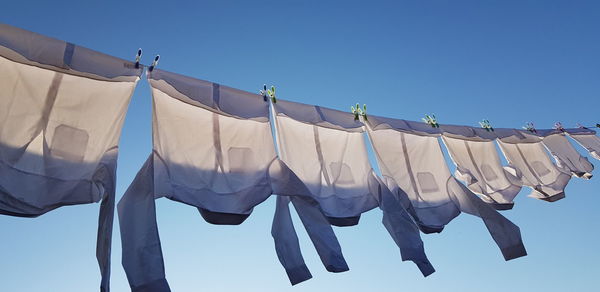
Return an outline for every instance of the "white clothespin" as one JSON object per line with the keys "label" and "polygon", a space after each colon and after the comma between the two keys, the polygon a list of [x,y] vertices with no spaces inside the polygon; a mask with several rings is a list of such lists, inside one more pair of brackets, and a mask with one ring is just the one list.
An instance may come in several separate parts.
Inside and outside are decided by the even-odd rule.
{"label": "white clothespin", "polygon": [[159,61],[160,57],[160,55],[156,55],[156,58],[155,56],[154,60],[148,69],[151,73],[157,65]]}

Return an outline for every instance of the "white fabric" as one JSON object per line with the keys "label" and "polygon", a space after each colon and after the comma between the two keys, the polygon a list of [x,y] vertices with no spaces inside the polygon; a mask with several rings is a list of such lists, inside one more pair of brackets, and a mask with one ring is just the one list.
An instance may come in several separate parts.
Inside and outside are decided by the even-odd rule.
{"label": "white fabric", "polygon": [[512,208],[513,200],[521,189],[518,178],[504,170],[501,164],[496,147],[493,141],[471,141],[445,137],[444,135],[443,140],[448,150],[453,161],[457,167],[455,176],[465,182],[470,190],[479,195],[487,202],[492,204],[496,209],[508,209]]}
{"label": "white fabric", "polygon": [[579,154],[563,133],[555,134],[549,135],[543,138],[543,143],[554,158],[558,167],[571,172],[573,176],[575,176],[587,179],[592,177],[591,173],[594,167],[587,158]]}
{"label": "white fabric", "polygon": [[570,137],[574,139],[578,143],[586,149],[590,154],[593,158],[600,160],[600,137],[596,136],[594,132],[584,132],[584,133],[572,131],[568,131]]}
{"label": "white fabric", "polygon": [[446,164],[437,137],[411,135],[387,126],[381,129],[373,129],[373,125],[369,125],[369,137],[374,148],[384,180],[393,193],[401,200],[408,200],[411,207],[410,211],[424,233],[441,232],[444,226],[448,223],[462,211],[482,218],[490,233],[500,248],[506,260],[526,255],[525,249],[522,243],[519,228],[481,200],[474,194],[452,177]]}
{"label": "white fabric", "polygon": [[[302,182],[276,156],[269,118],[269,105],[261,96],[213,83],[155,69],[147,76],[152,87],[153,103],[153,153],[119,203],[119,211],[123,249],[123,263],[132,291],[170,291],[165,277],[162,256],[155,218],[154,198],[165,197],[197,207],[205,220],[210,223],[227,225],[240,224],[249,216],[254,207],[274,193],[286,196],[301,196],[308,192]],[[318,251],[325,265],[335,270],[348,269],[333,230],[321,212],[317,203],[308,196],[291,198],[304,223],[313,227],[308,231],[314,241],[318,241]],[[289,225],[284,222],[275,222],[280,225],[281,236],[276,239],[276,249],[293,284],[309,279],[310,273],[301,259],[299,248],[294,249]]]}
{"label": "white fabric", "polygon": [[[155,181],[156,193],[172,199],[203,208],[215,212],[249,214],[254,206],[267,198],[272,192],[266,173],[271,164],[276,158],[269,122],[242,119],[231,117],[196,106],[170,96],[156,87],[163,80],[151,80],[154,105],[154,152],[162,163],[155,165],[155,172],[168,174]],[[224,93],[231,89],[223,87],[214,89],[220,91],[221,98],[226,99]],[[265,103],[256,97],[256,102]],[[211,97],[213,90],[209,86]],[[169,86],[167,83],[160,86]]]}
{"label": "white fabric", "polygon": [[277,116],[278,138],[282,160],[294,171],[305,184],[313,195],[320,203],[328,217],[341,218],[358,216],[362,213],[376,207],[377,203],[369,188],[369,180],[372,176],[372,170],[367,157],[363,134],[359,132],[349,132],[302,123],[284,116]]}
{"label": "white fabric", "polygon": [[110,255],[114,209],[115,177],[118,141],[128,104],[143,68],[135,68],[132,63],[71,44],[5,25],[0,23],[0,213],[14,216],[35,217],[62,206],[97,202],[101,200],[96,254],[102,277],[100,291],[109,291],[110,267]]}
{"label": "white fabric", "polygon": [[529,196],[535,198],[551,202],[561,199],[565,197],[564,190],[571,177],[566,170],[557,167],[550,159],[541,141],[540,142],[520,143],[505,142],[499,138],[498,143],[509,164],[508,168],[513,168],[520,178],[523,185],[531,187],[533,190]]}
{"label": "white fabric", "polygon": [[309,194],[317,201],[332,224],[342,226],[357,225],[360,214],[378,206],[384,211],[384,224],[400,248],[403,260],[412,260],[426,277],[435,271],[425,256],[422,243],[416,226],[406,211],[381,182],[377,178],[368,160],[362,124],[354,119],[352,114],[325,108],[279,100],[273,106],[275,115],[277,140],[281,159],[293,170],[309,189]]}

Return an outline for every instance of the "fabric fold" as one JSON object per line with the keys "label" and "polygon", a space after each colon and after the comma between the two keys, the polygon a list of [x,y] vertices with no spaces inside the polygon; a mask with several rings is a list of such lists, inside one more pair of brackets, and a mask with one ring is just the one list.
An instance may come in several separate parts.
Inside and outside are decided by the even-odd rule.
{"label": "fabric fold", "polygon": [[587,158],[580,155],[570,142],[569,142],[564,133],[555,134],[549,135],[543,138],[543,143],[554,158],[558,167],[570,172],[574,176],[586,179],[590,179],[592,176],[592,171],[594,167]]}
{"label": "fabric fold", "polygon": [[566,131],[570,137],[587,150],[593,158],[600,160],[600,137],[596,136],[596,132],[590,130],[584,129],[580,129],[574,130],[568,129]]}
{"label": "fabric fold", "polygon": [[491,236],[500,249],[506,261],[528,255],[523,244],[519,227],[493,209],[492,207],[481,200],[465,186],[454,180],[451,180],[451,185],[453,201],[457,204],[461,212],[473,215],[482,219]]}
{"label": "fabric fold", "polygon": [[322,107],[303,104],[282,100],[278,100],[273,106],[277,143],[281,160],[303,181],[307,188],[304,194],[317,202],[330,224],[338,226],[349,226],[357,224],[361,214],[378,206],[384,211],[383,223],[400,248],[403,260],[410,260],[415,262],[425,276],[431,274],[434,270],[426,257],[418,229],[400,203],[393,204],[389,194],[383,195],[381,182],[376,179],[368,159],[364,137],[364,128],[361,122],[355,121],[352,114]]}
{"label": "fabric fold", "polygon": [[373,172],[372,181],[377,183],[371,186],[378,188],[374,193],[378,195],[379,207],[383,212],[382,222],[388,232],[396,244],[400,249],[402,261],[413,261],[425,277],[431,275],[436,270],[425,255],[424,245],[419,235],[419,229],[400,201],[396,198],[380,179]]}
{"label": "fabric fold", "polygon": [[520,179],[523,185],[528,186],[533,189],[529,197],[551,202],[559,200],[565,197],[564,190],[571,177],[570,172],[566,169],[557,167],[550,159],[541,141],[528,143],[520,143],[517,141],[505,141],[499,138],[498,143],[502,152],[511,166],[519,170],[521,177]]}
{"label": "fabric fold", "polygon": [[487,203],[491,204],[495,208],[499,210],[511,209],[514,205],[513,200],[521,190],[521,184],[513,184],[519,179],[518,177],[508,178],[513,175],[505,171],[502,166],[495,145],[493,141],[470,141],[442,136],[442,140],[449,151],[450,156],[457,168],[455,177],[464,181],[467,185],[468,189],[477,194]]}
{"label": "fabric fold", "polygon": [[[100,207],[98,226],[96,256],[101,272],[101,292],[106,292],[110,291],[111,254],[112,244],[112,233],[114,220],[115,204],[115,199],[116,185],[115,181],[116,175],[116,167],[104,167],[96,174],[102,178],[98,178],[99,181],[105,181],[106,183],[102,185],[104,190],[105,190]],[[112,169],[112,173],[108,172]]]}
{"label": "fabric fold", "polygon": [[437,137],[428,135],[414,135],[388,127],[374,130],[371,124],[367,122],[368,135],[373,146],[379,166],[386,183],[394,196],[401,202],[408,200],[413,207],[407,210],[413,217],[423,233],[441,232],[446,224],[462,212],[474,215],[482,219],[491,235],[507,260],[526,255],[521,239],[520,231],[515,225],[496,211],[493,207],[481,200],[466,186],[458,182],[450,173]]}
{"label": "fabric fold", "polygon": [[278,196],[277,199],[275,216],[273,221],[272,234],[275,241],[276,250],[281,263],[284,267],[293,286],[313,277],[305,264],[299,247],[297,235],[294,228],[289,209],[289,203],[291,202],[303,224],[323,264],[329,272],[342,272],[350,270],[344,258],[339,244],[331,226],[320,210],[316,202],[312,201],[308,198],[298,197]]}
{"label": "fabric fold", "polygon": [[118,204],[119,223],[121,232],[122,252],[122,263],[131,287],[132,292],[168,292],[170,289],[165,277],[164,263],[156,219],[156,213],[154,189],[154,165],[153,158],[151,155],[146,161],[121,199]]}
{"label": "fabric fold", "polygon": [[276,252],[280,262],[284,268],[292,285],[296,285],[313,277],[305,263],[302,255],[297,235],[294,228],[289,208],[290,198],[286,196],[278,196],[276,199],[276,208],[271,231],[272,236],[274,239]]}
{"label": "fabric fold", "polygon": [[36,217],[63,206],[94,203],[101,201],[98,222],[96,258],[101,272],[100,290],[106,292],[110,291],[110,259],[115,197],[116,166],[119,139],[126,111],[133,92],[144,66],[135,67],[133,63],[72,44],[0,23],[0,214],[24,217]]}
{"label": "fabric fold", "polygon": [[[320,206],[306,195],[306,185],[277,157],[269,117],[269,105],[261,96],[222,85],[161,70],[155,68],[148,76],[153,98],[153,152],[151,156],[152,166],[144,166],[140,180],[152,181],[150,189],[136,190],[142,188],[134,183],[122,200],[123,208],[118,214],[123,223],[143,221],[144,235],[153,237],[148,245],[137,248],[140,231],[133,228],[123,229],[122,242],[138,255],[122,258],[132,290],[147,289],[167,289],[157,228],[153,200],[162,197],[196,207],[206,222],[219,225],[239,225],[252,213],[254,207],[274,194],[290,198],[328,270],[336,272],[347,270],[339,245],[331,227],[321,212]],[[303,261],[286,205],[279,199],[272,230],[278,255],[293,285],[310,278],[310,273]]]}

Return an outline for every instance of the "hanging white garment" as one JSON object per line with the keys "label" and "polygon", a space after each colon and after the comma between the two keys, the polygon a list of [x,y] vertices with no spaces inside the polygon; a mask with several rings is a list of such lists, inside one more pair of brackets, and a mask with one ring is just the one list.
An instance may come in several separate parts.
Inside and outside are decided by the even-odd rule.
{"label": "hanging white garment", "polygon": [[600,137],[596,136],[596,132],[588,129],[581,128],[577,129],[567,129],[566,131],[570,137],[574,139],[578,143],[586,149],[590,154],[593,158],[600,160]]}
{"label": "hanging white garment", "polygon": [[0,213],[14,216],[35,217],[62,206],[97,202],[101,201],[97,247],[97,256],[102,276],[101,291],[109,291],[110,265],[110,254],[114,208],[115,176],[118,143],[125,114],[133,91],[142,71],[132,63],[81,47],[2,24],[0,24]]}
{"label": "hanging white garment", "polygon": [[[481,192],[471,186],[472,176],[477,180],[485,180],[489,190],[508,188],[504,191],[495,193],[496,197],[483,195],[482,199],[500,209],[512,208],[512,201],[518,193],[518,186],[528,186],[534,189],[530,196],[539,199],[552,202],[564,198],[564,189],[570,178],[571,173],[577,173],[583,176],[588,176],[592,168],[586,158],[580,156],[564,137],[562,132],[557,130],[539,130],[534,133],[526,131],[513,129],[496,129],[490,132],[484,129],[459,126],[444,126],[440,127],[444,136],[463,140],[463,151],[453,151],[460,147],[461,141],[451,144],[449,139],[444,139],[457,166],[457,177],[466,181],[470,189],[477,193]],[[501,169],[498,158],[493,162],[489,156],[495,147],[491,142],[487,142],[487,154],[472,147],[485,141],[493,141],[496,139],[509,164]],[[468,160],[479,161],[479,165],[465,166]],[[556,164],[552,162],[545,148],[549,149],[556,160]],[[495,179],[495,185],[487,184],[491,177]]]}
{"label": "hanging white garment", "polygon": [[558,167],[568,171],[574,176],[586,179],[590,179],[592,176],[591,172],[594,168],[587,158],[580,155],[566,137],[566,134],[562,132],[558,132],[553,132],[545,135],[542,141],[545,146],[554,158]]}
{"label": "hanging white garment", "polygon": [[[231,225],[240,224],[249,216],[254,207],[274,193],[282,195],[301,195],[307,192],[305,186],[276,156],[269,119],[269,104],[260,95],[156,69],[148,74],[153,96],[153,152],[118,205],[123,247],[123,263],[132,291],[170,291],[165,278],[162,255],[156,223],[154,199],[163,197],[197,207],[205,220],[210,223]],[[294,204],[303,221],[312,226],[309,235],[321,241],[318,250],[325,266],[348,269],[333,230],[319,210],[318,205],[309,196],[293,198]],[[279,256],[284,258],[283,264],[293,284],[311,277],[301,257],[297,241],[292,238],[285,238],[275,245]]]}
{"label": "hanging white garment", "polygon": [[443,136],[443,140],[456,167],[455,177],[465,182],[470,190],[479,195],[486,202],[490,204],[499,210],[504,210],[511,209],[514,205],[513,200],[520,191],[521,187],[519,178],[509,173],[502,167],[494,141],[480,140],[470,140],[454,138]]}
{"label": "hanging white garment", "polygon": [[407,212],[375,174],[368,159],[364,137],[364,127],[359,121],[355,121],[352,114],[331,109],[281,100],[279,100],[273,105],[275,118],[277,141],[281,158],[307,186],[310,195],[318,202],[331,224],[338,226],[351,226],[357,224],[362,213],[379,206],[385,215],[382,221],[400,248],[403,260],[412,260],[425,276],[435,272],[425,255],[418,229]]}
{"label": "hanging white garment", "polygon": [[525,249],[522,242],[519,228],[501,215],[488,204],[479,199],[476,195],[452,176],[447,166],[437,137],[441,131],[426,124],[401,120],[369,116],[367,124],[368,132],[385,182],[395,195],[401,200],[405,200],[412,207],[409,210],[424,233],[441,232],[445,225],[462,212],[478,216],[483,220],[506,260],[512,259],[526,255]]}
{"label": "hanging white garment", "polygon": [[552,162],[542,142],[542,135],[511,129],[503,129],[498,138],[498,143],[509,164],[508,169],[512,169],[514,175],[521,177],[521,181],[523,185],[531,187],[533,190],[529,196],[535,198],[549,202],[553,202],[561,199],[565,197],[564,190],[571,177],[570,172],[566,169],[559,167]]}

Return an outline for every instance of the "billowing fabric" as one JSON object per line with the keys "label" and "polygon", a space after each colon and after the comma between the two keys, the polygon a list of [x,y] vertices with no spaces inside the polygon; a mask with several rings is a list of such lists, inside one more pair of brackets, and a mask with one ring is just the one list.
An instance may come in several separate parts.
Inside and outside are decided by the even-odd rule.
{"label": "billowing fabric", "polygon": [[[374,116],[369,118],[370,126],[377,129],[393,129],[400,132],[423,136],[436,137],[441,136],[466,141],[467,146],[476,145],[476,142],[497,141],[504,155],[509,162],[509,166],[504,166],[502,172],[497,166],[489,166],[492,171],[487,174],[491,177],[500,177],[499,184],[490,186],[488,192],[498,186],[509,188],[492,196],[484,195],[481,187],[473,184],[473,178],[480,181],[481,177],[487,182],[483,169],[477,170],[475,166],[464,157],[469,154],[464,144],[463,151],[455,151],[453,157],[458,168],[457,177],[465,181],[474,192],[481,193],[484,200],[491,203],[495,208],[502,209],[510,208],[518,186],[527,186],[533,188],[530,197],[552,202],[564,198],[564,189],[570,179],[571,167],[584,176],[581,172],[590,167],[585,164],[585,158],[577,158],[577,162],[570,165],[558,161],[560,159],[567,161],[575,156],[564,144],[558,145],[553,140],[555,135],[560,135],[564,132],[557,130],[538,130],[534,133],[524,130],[501,128],[497,128],[492,131],[466,126],[442,125],[438,128],[434,128],[425,123],[401,120]],[[545,137],[549,137],[548,144],[552,144],[557,162],[556,166],[551,160],[542,143]],[[566,132],[592,137],[587,129],[567,129]],[[451,147],[458,149],[461,143],[454,143]],[[589,139],[584,138],[588,143],[593,145],[593,138]],[[492,144],[488,144],[488,157],[491,150]],[[477,155],[473,155],[473,161],[478,160]],[[482,164],[483,160],[475,164]]]}
{"label": "billowing fabric", "polygon": [[426,257],[418,229],[407,212],[375,174],[368,160],[364,136],[364,127],[359,121],[355,121],[352,114],[326,108],[279,100],[273,105],[276,124],[276,134],[281,159],[289,166],[308,188],[308,195],[318,202],[330,223],[337,226],[351,226],[357,224],[362,213],[379,206],[384,212],[383,223],[401,250],[402,259],[414,261],[425,276],[435,272]]}
{"label": "billowing fabric", "polygon": [[472,141],[446,137],[444,135],[443,140],[449,152],[452,159],[456,166],[455,177],[465,182],[468,188],[475,193],[480,195],[483,200],[500,210],[511,209],[514,205],[513,200],[521,189],[519,178],[506,171],[501,164],[494,141]]}
{"label": "billowing fabric", "polygon": [[568,129],[567,132],[571,138],[572,138],[589,152],[591,156],[596,159],[600,160],[600,137],[596,136],[596,132],[590,130],[584,129]]}
{"label": "billowing fabric", "polygon": [[64,42],[5,25],[0,25],[0,213],[14,216],[35,217],[62,206],[91,203],[102,201],[100,208],[97,247],[97,256],[102,276],[101,291],[109,291],[110,265],[110,255],[115,195],[115,177],[118,141],[128,104],[142,69],[136,69],[132,63]]}
{"label": "billowing fabric", "polygon": [[407,134],[405,129],[396,130],[394,126],[395,120],[390,123],[372,124],[371,120],[382,121],[377,117],[369,116],[368,131],[384,180],[393,193],[402,201],[406,201],[410,205],[409,210],[417,222],[422,231],[426,233],[441,232],[445,225],[462,212],[478,216],[483,220],[506,260],[512,259],[526,255],[525,249],[522,242],[519,228],[501,215],[488,204],[479,199],[476,195],[452,176],[447,166],[437,138],[427,133],[424,135]]}
{"label": "billowing fabric", "polygon": [[542,141],[545,146],[554,158],[558,167],[568,171],[574,176],[582,178],[589,179],[593,176],[591,173],[594,167],[587,158],[579,154],[579,153],[568,140],[564,133],[556,133],[544,137]]}
{"label": "billowing fabric", "polygon": [[[567,169],[560,168],[552,162],[541,140],[529,142],[522,142],[518,139],[514,140],[500,138],[498,143],[509,164],[506,169],[512,169],[514,175],[520,178],[523,185],[531,187],[533,190],[529,196],[538,199],[550,202],[559,200],[565,197],[564,189],[570,180],[571,176]],[[529,137],[527,135],[527,139],[534,139]]]}
{"label": "billowing fabric", "polygon": [[[308,192],[302,182],[277,158],[269,120],[269,105],[261,96],[213,83],[155,69],[148,74],[153,96],[153,153],[119,203],[118,209],[121,226],[123,250],[123,263],[132,291],[170,291],[165,275],[156,220],[154,200],[163,197],[197,207],[202,217],[209,223],[231,225],[241,224],[251,213],[254,207],[274,193],[291,196],[298,194],[292,200],[304,223],[314,227],[308,232],[314,240],[321,240],[319,252],[325,265],[334,269],[347,268],[333,230],[321,212],[317,203],[308,196],[299,197]],[[282,237],[282,241],[276,242],[276,249],[293,285],[311,277],[299,254],[299,249],[289,248],[295,244],[293,238]],[[282,231],[289,227],[286,223],[277,221]]]}

